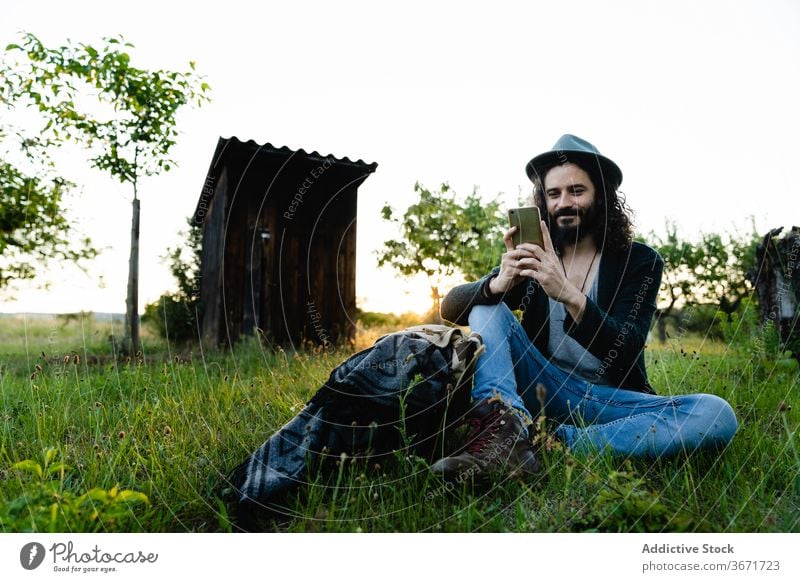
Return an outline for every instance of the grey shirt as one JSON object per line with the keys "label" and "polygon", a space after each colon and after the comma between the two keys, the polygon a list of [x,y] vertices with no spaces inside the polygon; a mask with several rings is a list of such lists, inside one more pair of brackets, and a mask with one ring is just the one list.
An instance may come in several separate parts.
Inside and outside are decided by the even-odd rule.
{"label": "grey shirt", "polygon": [[[567,373],[596,384],[604,384],[608,381],[601,375],[597,373],[602,368],[602,362],[588,351],[573,338],[565,334],[563,325],[566,314],[566,309],[564,304],[548,297],[549,301],[549,316],[550,322],[548,347],[551,354],[550,361]],[[599,277],[595,275],[594,280],[586,297],[596,302]]]}

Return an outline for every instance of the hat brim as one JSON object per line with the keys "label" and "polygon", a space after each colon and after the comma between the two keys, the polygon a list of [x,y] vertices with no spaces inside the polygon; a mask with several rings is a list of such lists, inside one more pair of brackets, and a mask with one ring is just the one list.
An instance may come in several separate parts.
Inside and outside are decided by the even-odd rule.
{"label": "hat brim", "polygon": [[546,172],[551,168],[555,166],[573,162],[583,167],[595,167],[600,171],[604,178],[607,176],[619,186],[622,182],[622,172],[616,163],[602,155],[583,151],[569,150],[558,150],[540,154],[529,161],[526,167],[526,172],[530,180],[534,181],[538,178],[543,180]]}

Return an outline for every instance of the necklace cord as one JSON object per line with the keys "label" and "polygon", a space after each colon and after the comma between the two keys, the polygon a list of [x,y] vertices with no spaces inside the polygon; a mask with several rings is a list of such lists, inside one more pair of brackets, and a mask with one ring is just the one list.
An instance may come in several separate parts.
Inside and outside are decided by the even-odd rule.
{"label": "necklace cord", "polygon": [[[592,269],[594,263],[599,252],[599,249],[597,249],[588,268],[581,287],[580,292],[583,293],[589,275]],[[566,278],[568,278],[563,260],[563,257],[559,256],[560,261],[562,265],[562,269]]]}

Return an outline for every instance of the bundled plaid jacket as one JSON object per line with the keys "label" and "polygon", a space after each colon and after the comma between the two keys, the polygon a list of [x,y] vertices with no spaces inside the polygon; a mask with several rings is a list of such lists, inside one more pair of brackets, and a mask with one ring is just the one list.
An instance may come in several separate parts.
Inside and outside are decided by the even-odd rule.
{"label": "bundled plaid jacket", "polygon": [[233,470],[229,478],[242,508],[267,503],[294,486],[303,484],[309,461],[339,460],[341,454],[386,454],[409,443],[417,454],[433,454],[445,427],[450,426],[465,412],[469,402],[473,363],[482,348],[479,336],[465,337],[460,329],[431,324],[406,329],[379,338],[373,346],[352,356],[334,369],[328,380],[298,414],[270,437],[259,449]]}

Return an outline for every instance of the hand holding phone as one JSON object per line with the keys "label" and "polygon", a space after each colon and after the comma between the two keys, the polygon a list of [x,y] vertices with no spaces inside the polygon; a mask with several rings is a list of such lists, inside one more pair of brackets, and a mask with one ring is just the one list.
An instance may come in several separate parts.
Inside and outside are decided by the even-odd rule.
{"label": "hand holding phone", "polygon": [[538,206],[509,209],[508,213],[510,226],[504,237],[504,241],[507,251],[503,255],[498,275],[489,282],[489,292],[496,293],[506,292],[528,278],[527,276],[520,275],[520,271],[531,267],[518,261],[530,258],[530,251],[515,248],[521,243],[532,243],[544,248],[544,242],[542,234]]}
{"label": "hand holding phone", "polygon": [[511,227],[517,227],[517,229],[513,234],[512,241],[515,247],[523,243],[532,243],[544,248],[544,241],[542,235],[540,223],[541,218],[538,207],[534,206],[526,207],[508,209],[509,223]]}

